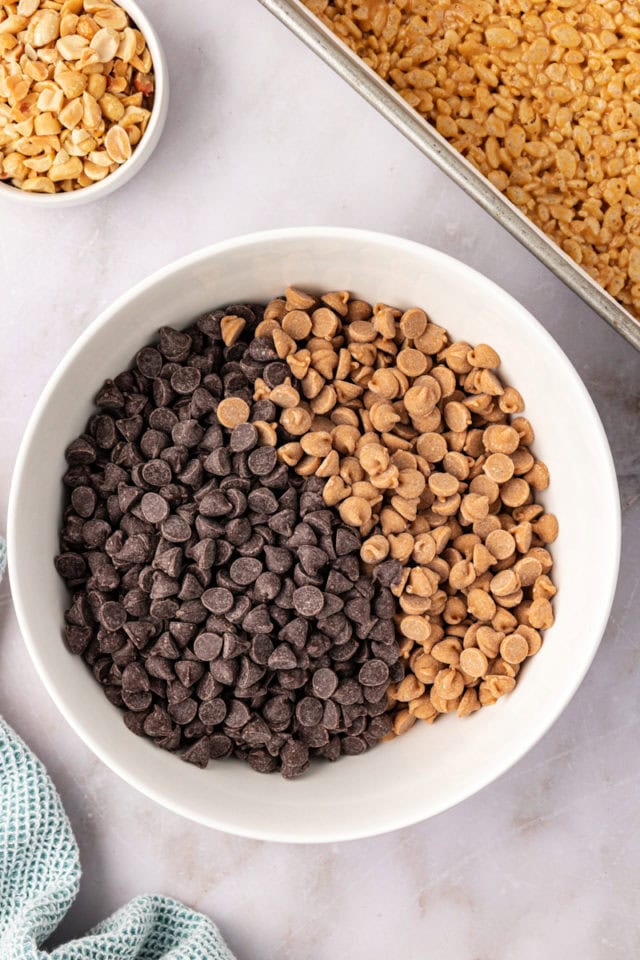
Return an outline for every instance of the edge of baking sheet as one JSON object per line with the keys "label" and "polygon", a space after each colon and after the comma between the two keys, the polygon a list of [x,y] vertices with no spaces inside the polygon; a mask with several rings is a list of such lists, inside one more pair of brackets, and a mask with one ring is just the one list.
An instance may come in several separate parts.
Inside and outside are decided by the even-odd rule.
{"label": "edge of baking sheet", "polygon": [[393,90],[351,51],[313,14],[297,0],[258,0],[389,121],[555,274],[636,348],[640,351],[640,323],[506,198]]}

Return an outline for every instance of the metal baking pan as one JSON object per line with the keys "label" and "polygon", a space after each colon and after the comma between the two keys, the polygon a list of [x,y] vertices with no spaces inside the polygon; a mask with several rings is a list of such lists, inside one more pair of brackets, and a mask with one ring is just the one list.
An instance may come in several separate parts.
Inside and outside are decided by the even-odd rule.
{"label": "metal baking pan", "polygon": [[640,322],[600,286],[506,198],[383,80],[353,53],[298,0],[259,0],[262,4],[303,41],[454,181],[460,186],[502,225],[636,348],[640,351]]}

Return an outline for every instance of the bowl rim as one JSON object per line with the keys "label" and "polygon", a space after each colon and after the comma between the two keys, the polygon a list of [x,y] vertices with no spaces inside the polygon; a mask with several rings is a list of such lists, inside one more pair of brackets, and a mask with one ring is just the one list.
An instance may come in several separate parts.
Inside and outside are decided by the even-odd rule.
{"label": "bowl rim", "polygon": [[166,57],[158,35],[148,17],[135,0],[115,0],[116,4],[125,10],[143,34],[151,53],[155,80],[154,100],[148,125],[143,136],[132,152],[132,156],[115,171],[102,180],[87,187],[72,191],[51,194],[26,192],[0,180],[0,197],[20,203],[30,204],[35,207],[72,207],[99,200],[125,184],[140,171],[157,146],[167,118],[169,98],[169,77]]}
{"label": "bowl rim", "polygon": [[196,813],[185,803],[166,798],[160,789],[141,780],[136,771],[97,743],[90,725],[76,719],[62,689],[51,682],[29,626],[28,592],[17,577],[11,580],[12,597],[23,640],[40,679],[52,700],[71,728],[101,761],[125,782],[163,807],[188,819],[214,829],[251,839],[291,843],[330,843],[374,837],[407,827],[439,815],[482,790],[509,770],[530,751],[553,725],[572,699],[589,669],[605,632],[616,590],[621,554],[621,507],[614,462],[602,422],[590,394],[570,360],[551,335],[531,313],[494,281],[450,255],[421,243],[385,233],[355,228],[306,226],[253,232],[218,242],[192,252],[160,268],[119,296],[91,322],[56,366],[39,398],[26,426],[13,470],[8,506],[7,545],[9,574],[18,568],[17,559],[20,548],[16,533],[19,494],[27,457],[34,435],[51,396],[65,376],[68,368],[99,329],[111,322],[112,317],[148,289],[187,268],[234,250],[295,239],[306,242],[340,239],[353,242],[387,244],[397,252],[426,251],[442,262],[455,264],[487,284],[505,299],[505,303],[524,315],[564,367],[564,373],[581,396],[592,417],[591,427],[606,458],[601,467],[608,480],[602,495],[608,499],[614,522],[608,531],[611,544],[611,562],[604,570],[600,612],[592,631],[593,640],[567,686],[564,694],[551,709],[533,718],[529,732],[499,759],[487,764],[471,788],[461,787],[447,799],[437,803],[423,816],[395,814],[392,810],[375,825],[356,830],[342,830],[334,823],[329,834],[315,827],[291,837],[280,829],[231,825],[213,809],[205,815]]}

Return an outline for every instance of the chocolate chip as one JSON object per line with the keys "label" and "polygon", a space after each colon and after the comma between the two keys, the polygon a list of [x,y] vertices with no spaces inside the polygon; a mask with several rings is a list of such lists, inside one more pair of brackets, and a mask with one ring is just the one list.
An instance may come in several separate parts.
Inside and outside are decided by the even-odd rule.
{"label": "chocolate chip", "polygon": [[242,620],[242,629],[252,635],[259,633],[271,633],[273,628],[273,624],[269,615],[268,609],[266,605],[262,604],[252,608]]}
{"label": "chocolate chip", "polygon": [[[113,690],[113,697],[108,698],[117,705],[121,705],[120,701],[126,705],[131,711],[138,712],[146,711],[152,703],[152,696],[151,692],[145,691],[130,691],[123,688],[121,691]],[[114,688],[105,688],[105,693],[109,696],[109,690]]]}
{"label": "chocolate chip", "polygon": [[362,753],[366,750],[367,746],[364,740],[358,736],[346,736],[341,743],[343,753],[348,756],[354,756]]}
{"label": "chocolate chip", "polygon": [[293,555],[288,549],[280,547],[266,546],[264,549],[265,562],[268,570],[278,574],[283,574],[287,572],[293,564]]}
{"label": "chocolate chip", "polygon": [[328,558],[325,552],[319,548],[308,544],[300,546],[297,554],[299,562],[305,572],[311,576],[316,576],[328,562]]}
{"label": "chocolate chip", "polygon": [[332,696],[336,689],[338,684],[338,678],[335,672],[329,668],[325,667],[315,671],[312,678],[312,688],[315,696],[322,700],[327,700]]}
{"label": "chocolate chip", "polygon": [[183,519],[175,515],[169,517],[161,523],[161,532],[163,537],[168,541],[174,543],[182,543],[186,542],[190,539],[191,531],[189,524]]}
{"label": "chocolate chip", "polygon": [[387,665],[384,661],[377,659],[373,659],[364,663],[361,668],[358,675],[361,684],[368,687],[374,687],[385,684],[388,680],[389,674],[389,669]]}
{"label": "chocolate chip", "polygon": [[233,749],[233,742],[229,737],[223,734],[217,734],[219,735],[214,735],[209,738],[209,750],[211,759],[217,759],[219,760],[229,756]]}
{"label": "chocolate chip", "polygon": [[151,486],[160,487],[171,482],[172,474],[171,468],[165,460],[157,459],[147,462],[142,466],[141,473],[144,482]]}
{"label": "chocolate chip", "polygon": [[[173,428],[171,434],[173,442],[176,447],[192,448],[197,446],[203,438],[204,430],[196,420],[189,419],[178,423]],[[166,450],[164,455],[166,458]]]}
{"label": "chocolate chip", "polygon": [[263,570],[263,565],[258,559],[252,558],[244,558],[236,560],[231,564],[230,571],[230,575],[233,581],[241,586],[247,586],[256,580]]}
{"label": "chocolate chip", "polygon": [[181,367],[174,371],[170,379],[171,386],[174,391],[179,394],[185,395],[193,393],[199,385],[201,380],[201,374],[200,370],[192,366]]}
{"label": "chocolate chip", "polygon": [[173,720],[181,725],[185,725],[191,722],[197,714],[198,706],[195,700],[190,696],[178,702],[171,704],[168,709],[169,715]]}
{"label": "chocolate chip", "polygon": [[268,665],[271,670],[279,670],[294,669],[297,665],[297,659],[295,654],[291,647],[286,643],[280,643],[273,651],[268,660]]}
{"label": "chocolate chip", "polygon": [[245,704],[238,700],[231,700],[225,720],[225,725],[228,729],[235,730],[239,730],[248,723],[251,715],[249,710]]}
{"label": "chocolate chip", "polygon": [[90,487],[81,485],[76,487],[72,492],[71,497],[71,503],[74,509],[79,516],[85,519],[91,518],[96,508],[97,500],[95,491]]}
{"label": "chocolate chip", "polygon": [[156,704],[144,720],[144,732],[151,737],[165,737],[170,735],[173,729],[173,724],[169,715],[166,709]]}
{"label": "chocolate chip", "polygon": [[162,327],[159,332],[159,351],[166,360],[181,361],[186,360],[191,349],[192,342],[191,337],[187,334],[169,327]]}
{"label": "chocolate chip", "polygon": [[258,603],[262,603],[273,600],[278,594],[281,588],[281,581],[279,576],[272,572],[260,573],[254,584],[253,593],[254,598]]}
{"label": "chocolate chip", "polygon": [[148,523],[158,524],[167,519],[170,512],[169,506],[166,500],[158,493],[149,492],[143,495],[140,506],[141,511],[144,518]]}
{"label": "chocolate chip", "polygon": [[140,440],[140,449],[144,456],[150,459],[159,458],[162,453],[169,445],[169,439],[166,434],[159,430],[150,429],[145,431]]}
{"label": "chocolate chip", "polygon": [[213,661],[219,656],[222,650],[223,642],[222,636],[209,632],[204,632],[199,634],[194,643],[194,652],[202,661]]}
{"label": "chocolate chip", "polygon": [[162,369],[163,359],[159,351],[152,347],[143,347],[137,354],[135,360],[136,365],[141,374],[150,379],[154,379],[159,376]]}
{"label": "chocolate chip", "polygon": [[93,463],[96,459],[96,450],[92,441],[86,437],[80,437],[72,442],[65,450],[65,458],[70,465],[81,465]]}
{"label": "chocolate chip", "polygon": [[230,590],[224,588],[217,587],[206,590],[202,595],[201,600],[202,604],[211,612],[217,614],[224,614],[231,610],[234,604],[234,597]]}
{"label": "chocolate chip", "polygon": [[293,739],[285,744],[281,752],[281,756],[282,762],[291,768],[298,768],[307,763],[309,755],[308,748],[303,744]]}
{"label": "chocolate chip", "polygon": [[357,681],[352,679],[348,679],[341,682],[338,687],[333,696],[334,701],[342,705],[351,705],[362,701],[362,693],[361,688]]}
{"label": "chocolate chip", "polygon": [[203,464],[205,470],[212,475],[221,477],[228,476],[231,472],[231,460],[226,448],[220,447],[212,450],[212,451],[205,460]]}
{"label": "chocolate chip", "polygon": [[402,564],[397,560],[389,560],[379,563],[374,569],[373,574],[373,578],[384,587],[391,587],[399,583],[402,575]]}
{"label": "chocolate chip", "polygon": [[356,552],[360,549],[360,542],[356,534],[352,531],[345,527],[339,527],[335,536],[335,548],[338,556],[342,556]]}
{"label": "chocolate chip", "polygon": [[198,716],[203,723],[208,726],[214,726],[223,723],[227,714],[227,707],[225,701],[219,697],[214,699],[202,702],[198,710]]}
{"label": "chocolate chip", "polygon": [[277,454],[275,448],[264,446],[253,450],[248,456],[247,461],[248,468],[253,475],[263,477],[271,473],[277,465]]}
{"label": "chocolate chip", "polygon": [[102,605],[99,615],[100,621],[103,627],[107,630],[111,632],[118,630],[123,626],[127,619],[127,614],[125,609],[120,603],[113,601],[108,601]]}
{"label": "chocolate chip", "polygon": [[201,679],[204,674],[205,668],[202,664],[194,660],[181,660],[175,663],[174,668],[176,674],[178,678],[185,686],[190,687],[197,683]]}
{"label": "chocolate chip", "polygon": [[257,445],[259,437],[257,428],[250,422],[238,424],[231,432],[229,443],[231,450],[235,453],[251,451]]}
{"label": "chocolate chip", "polygon": [[199,503],[198,507],[199,511],[203,516],[210,517],[219,517],[228,515],[232,509],[232,505],[223,492],[216,490],[205,495]]}
{"label": "chocolate chip", "polygon": [[269,362],[264,368],[263,377],[266,384],[272,389],[281,384],[292,374],[287,364],[279,361]]}
{"label": "chocolate chip", "polygon": [[211,756],[210,749],[210,740],[206,737],[202,737],[182,753],[182,759],[199,767],[205,769]]}
{"label": "chocolate chip", "polygon": [[55,566],[58,573],[66,580],[80,580],[85,576],[86,568],[85,560],[81,555],[70,552],[58,555],[55,559]]}
{"label": "chocolate chip", "polygon": [[324,595],[316,586],[303,586],[295,590],[293,594],[293,602],[296,610],[301,616],[310,617],[318,616],[324,605]]}
{"label": "chocolate chip", "polygon": [[147,673],[143,666],[137,662],[130,662],[124,669],[122,675],[122,685],[124,690],[133,691],[149,691],[149,678]]}
{"label": "chocolate chip", "polygon": [[298,704],[296,708],[296,716],[301,725],[305,727],[315,727],[321,722],[324,710],[321,701],[312,697],[304,697]]}

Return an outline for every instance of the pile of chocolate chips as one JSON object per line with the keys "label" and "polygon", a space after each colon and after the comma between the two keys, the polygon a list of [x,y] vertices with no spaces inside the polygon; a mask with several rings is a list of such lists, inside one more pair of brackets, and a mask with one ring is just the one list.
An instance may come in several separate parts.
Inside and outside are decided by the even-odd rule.
{"label": "pile of chocolate chips", "polygon": [[[386,692],[390,683],[403,677],[394,628],[395,599],[390,589],[401,571],[395,560],[379,565],[373,578],[361,573],[359,536],[323,504],[323,480],[302,478],[277,460],[276,447],[260,445],[259,425],[277,420],[275,406],[268,400],[253,401],[253,384],[258,376],[274,387],[289,374],[269,339],[253,336],[264,309],[254,305],[234,305],[204,316],[184,332],[163,327],[157,344],[140,350],[131,369],[106,382],[96,397],[97,411],[67,450],[66,503],[56,567],[73,594],[64,629],[68,647],[86,660],[109,700],[124,711],[125,724],[134,732],[200,766],[231,755],[247,760],[254,770],[294,777],[305,771],[312,755],[332,759],[362,753],[391,731]],[[249,404],[249,420],[226,428],[215,415],[220,401],[233,396]],[[245,321],[239,339],[225,346],[221,321],[226,316]],[[277,446],[293,439],[279,426]]]}

